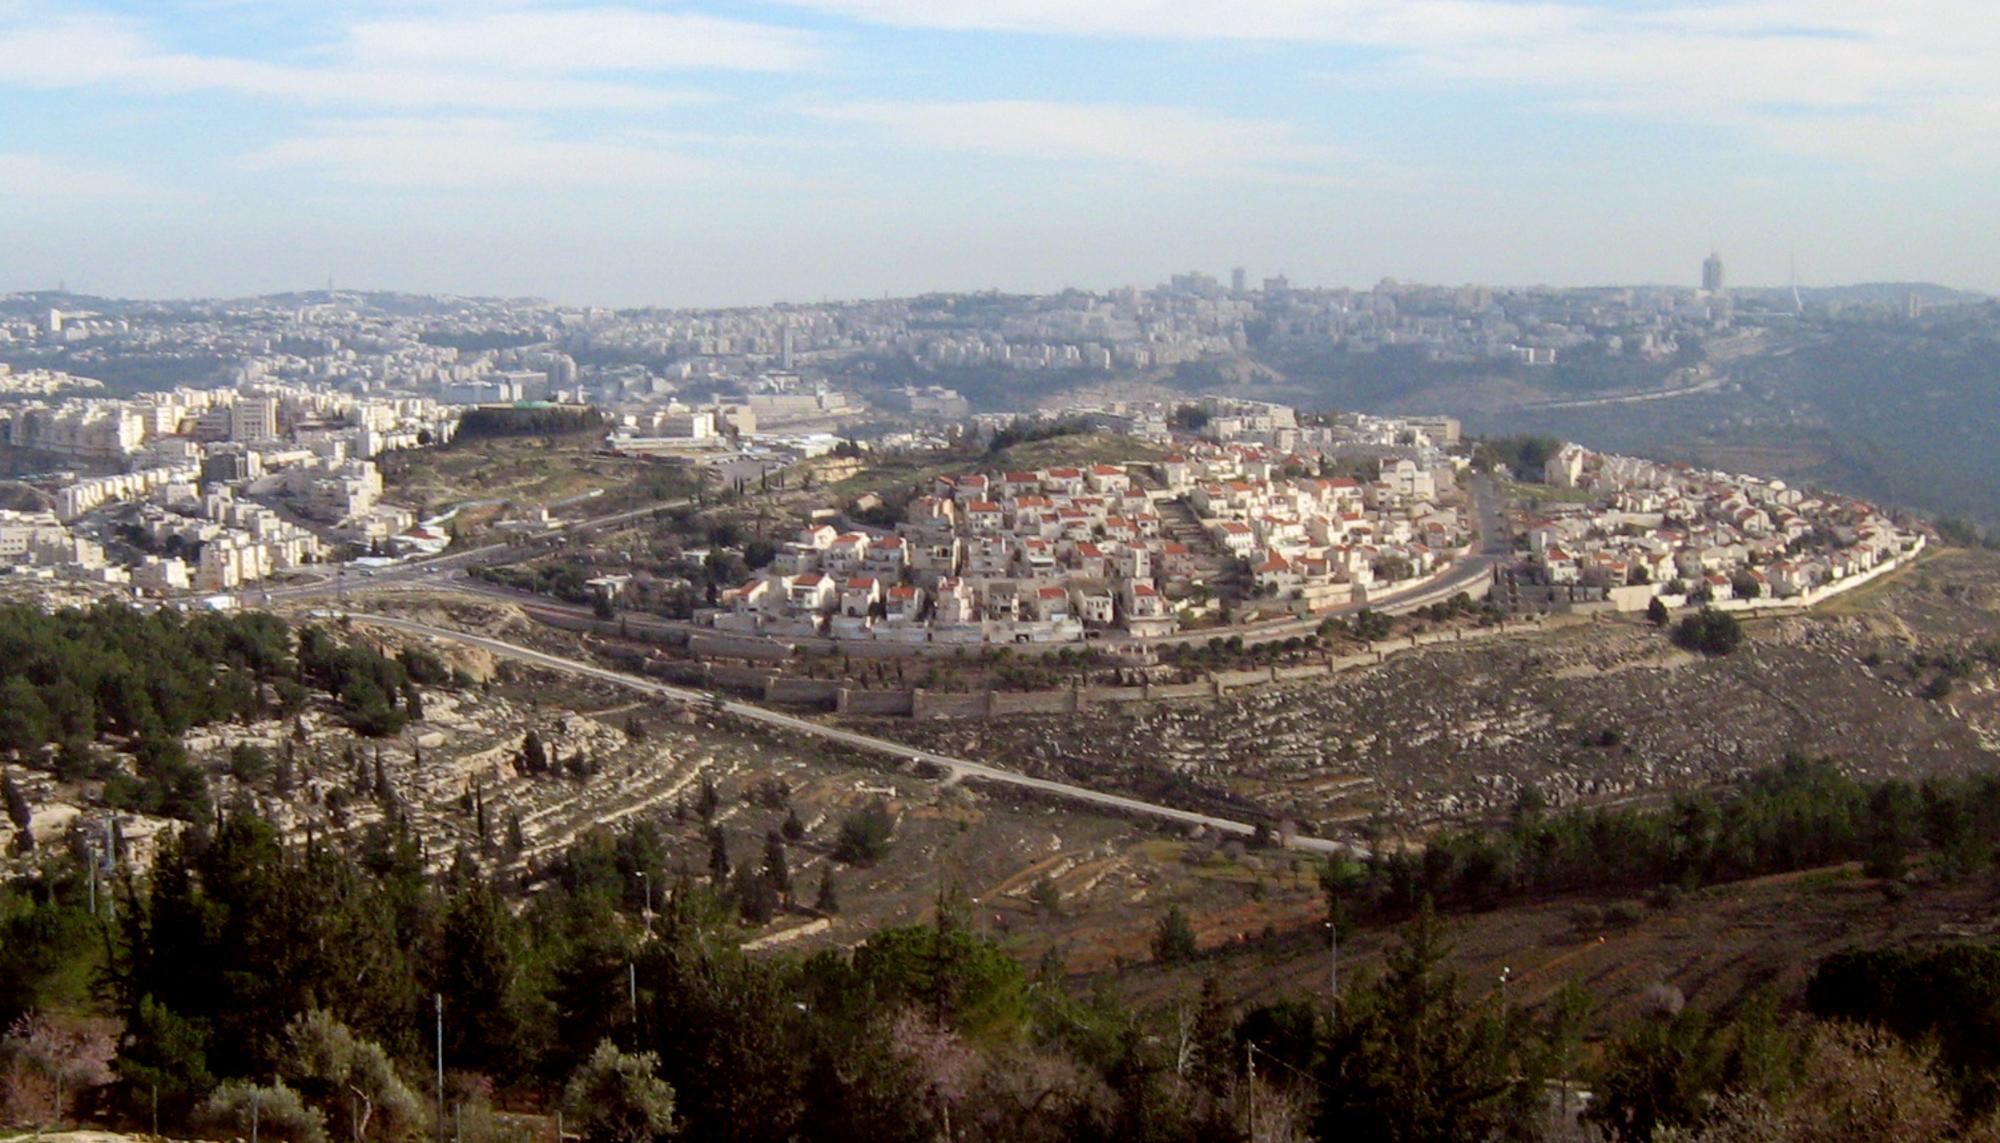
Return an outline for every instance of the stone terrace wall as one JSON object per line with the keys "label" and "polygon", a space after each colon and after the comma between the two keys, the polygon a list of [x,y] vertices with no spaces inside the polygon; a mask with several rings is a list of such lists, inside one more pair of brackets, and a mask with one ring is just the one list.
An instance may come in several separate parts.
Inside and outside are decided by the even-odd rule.
{"label": "stone terrace wall", "polygon": [[809,706],[837,709],[843,689],[839,681],[797,678],[784,676],[767,676],[763,688],[763,698],[768,702],[788,705]]}
{"label": "stone terrace wall", "polygon": [[841,688],[836,696],[836,712],[866,715],[912,715],[914,710],[914,692],[908,689],[890,690],[869,690]]}
{"label": "stone terrace wall", "polygon": [[989,717],[1015,714],[1057,714],[1074,713],[1077,708],[1075,691],[1068,689],[1030,692],[991,691],[988,706]]}
{"label": "stone terrace wall", "polygon": [[957,693],[932,691],[919,688],[912,693],[912,717],[920,719],[946,717],[985,717],[989,712],[990,692]]}

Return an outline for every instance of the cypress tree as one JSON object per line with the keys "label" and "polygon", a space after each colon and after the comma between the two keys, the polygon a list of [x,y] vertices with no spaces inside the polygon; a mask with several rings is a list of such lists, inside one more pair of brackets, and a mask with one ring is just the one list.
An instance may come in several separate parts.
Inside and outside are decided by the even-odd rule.
{"label": "cypress tree", "polygon": [[771,830],[766,835],[763,865],[764,877],[783,903],[789,905],[792,900],[793,887],[782,836],[777,830]]}
{"label": "cypress tree", "polygon": [[719,888],[726,883],[731,867],[726,838],[720,826],[711,826],[708,832],[710,847],[710,868],[713,884]]}

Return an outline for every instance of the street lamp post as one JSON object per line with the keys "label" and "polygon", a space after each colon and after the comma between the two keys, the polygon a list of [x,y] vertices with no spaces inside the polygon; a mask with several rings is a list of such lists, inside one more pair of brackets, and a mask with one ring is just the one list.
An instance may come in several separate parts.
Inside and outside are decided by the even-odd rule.
{"label": "street lamp post", "polygon": [[1337,918],[1330,917],[1325,924],[1329,934],[1329,999],[1330,1021],[1337,1020],[1338,1000],[1338,937]]}
{"label": "street lamp post", "polygon": [[444,1043],[442,1019],[442,994],[437,992],[434,996],[436,1027],[436,1100],[437,1130],[440,1143],[445,1143],[446,1133],[446,1124],[444,1110],[444,1062],[443,1047]]}

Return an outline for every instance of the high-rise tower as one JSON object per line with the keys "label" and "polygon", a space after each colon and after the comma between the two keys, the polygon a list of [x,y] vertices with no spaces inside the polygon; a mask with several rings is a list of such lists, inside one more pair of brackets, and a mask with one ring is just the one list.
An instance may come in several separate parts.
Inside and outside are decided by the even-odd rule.
{"label": "high-rise tower", "polygon": [[1702,289],[1708,292],[1721,292],[1724,288],[1724,267],[1718,253],[1713,252],[1702,264]]}

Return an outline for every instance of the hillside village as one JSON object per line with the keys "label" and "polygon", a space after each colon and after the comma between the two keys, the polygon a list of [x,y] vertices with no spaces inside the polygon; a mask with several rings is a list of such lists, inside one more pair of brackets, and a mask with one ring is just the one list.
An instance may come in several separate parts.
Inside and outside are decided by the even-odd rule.
{"label": "hillside village", "polygon": [[[1672,605],[1761,599],[1772,601],[1814,598],[1915,548],[1921,541],[1868,502],[1794,488],[1783,482],[1594,452],[1569,443],[1549,458],[1544,476],[1549,486],[1591,493],[1589,504],[1542,503],[1526,527],[1529,573],[1543,599],[1607,601],[1620,610],[1642,609],[1657,595]],[[1510,587],[1517,599],[1524,588],[1514,582]]]}
{"label": "hillside village", "polygon": [[[1269,444],[1197,439],[1155,464],[1103,463],[937,476],[892,529],[841,529],[816,523],[783,547],[766,572],[721,594],[717,606],[696,616],[722,631],[780,637],[816,636],[909,643],[1052,643],[1089,639],[1114,630],[1139,639],[1170,634],[1215,608],[1225,577],[1242,593],[1317,609],[1371,599],[1443,568],[1471,539],[1455,475],[1467,462],[1434,446],[1419,427],[1392,419],[1369,418],[1366,436],[1349,429],[1342,447],[1285,452]],[[1282,409],[1284,425],[1274,427],[1240,415],[1216,426],[1226,435],[1300,435],[1291,409]],[[1373,480],[1332,474],[1340,464],[1373,469]]]}
{"label": "hillside village", "polygon": [[[1289,407],[1207,398],[1200,432],[1171,438],[1178,451],[1147,463],[1089,463],[935,476],[891,527],[868,527],[825,508],[759,574],[721,593],[695,620],[729,634],[913,644],[1062,643],[1106,637],[1141,640],[1173,634],[1218,614],[1222,601],[1296,615],[1386,604],[1440,579],[1478,540],[1470,458],[1455,450],[1456,425],[1443,418],[1347,417],[1305,426]],[[1518,558],[1495,558],[1490,578],[1467,580],[1468,591],[1516,611],[1645,610],[1657,596],[1666,605],[1814,600],[1918,547],[1920,539],[1867,502],[1805,491],[1771,480],[1595,452],[1568,443],[1555,451],[1540,474],[1553,491],[1521,516],[1508,539]]]}

